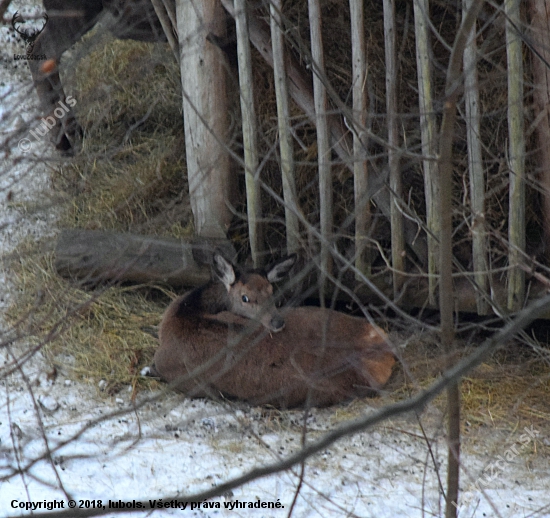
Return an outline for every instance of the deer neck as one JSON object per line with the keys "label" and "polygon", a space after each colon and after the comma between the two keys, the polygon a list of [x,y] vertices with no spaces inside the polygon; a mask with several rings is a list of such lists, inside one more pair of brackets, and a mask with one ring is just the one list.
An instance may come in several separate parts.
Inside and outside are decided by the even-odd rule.
{"label": "deer neck", "polygon": [[186,318],[199,316],[202,314],[216,314],[225,311],[229,311],[229,298],[226,290],[224,286],[218,282],[211,281],[207,284],[197,288],[186,294],[181,300],[178,306],[176,316]]}

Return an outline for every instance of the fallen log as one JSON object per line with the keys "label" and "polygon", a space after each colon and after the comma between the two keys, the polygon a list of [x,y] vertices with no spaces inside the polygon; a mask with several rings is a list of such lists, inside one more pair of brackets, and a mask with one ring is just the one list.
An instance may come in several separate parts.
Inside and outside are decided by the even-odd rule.
{"label": "fallen log", "polygon": [[210,278],[209,262],[216,247],[221,248],[231,259],[236,255],[233,246],[227,240],[211,238],[195,238],[183,240],[93,230],[71,229],[61,231],[56,247],[55,269],[60,276],[88,284],[95,284],[106,282],[165,283],[172,286],[194,286],[207,282]]}

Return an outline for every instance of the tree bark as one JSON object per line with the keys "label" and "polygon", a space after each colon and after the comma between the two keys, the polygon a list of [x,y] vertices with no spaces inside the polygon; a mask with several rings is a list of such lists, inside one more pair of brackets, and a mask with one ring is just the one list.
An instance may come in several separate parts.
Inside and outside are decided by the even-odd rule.
{"label": "tree bark", "polygon": [[257,140],[257,126],[254,103],[254,91],[250,42],[247,18],[246,0],[235,0],[235,14],[240,94],[244,156],[247,209],[250,250],[253,263],[257,269],[260,265],[260,254],[263,250],[262,235],[260,221],[262,212],[261,205],[260,176]]}
{"label": "tree bark", "polygon": [[179,43],[188,180],[191,205],[197,234],[203,236],[223,238],[232,218],[232,214],[226,202],[234,187],[226,141],[229,130],[228,113],[229,109],[226,91],[226,67],[224,52],[207,39],[211,33],[220,39],[224,39],[226,29],[225,14],[219,0],[177,0],[176,9]]}
{"label": "tree bark", "polygon": [[282,0],[272,0],[270,4],[270,19],[272,46],[274,78],[277,107],[278,128],[281,163],[281,170],[285,208],[285,221],[287,250],[289,254],[298,252],[300,248],[299,222],[297,213],[299,209],[296,191],[295,165],[294,160],[289,99],[286,66],[286,56],[284,43],[281,11],[282,7]]}
{"label": "tree bark", "polygon": [[535,106],[536,128],[540,166],[538,175],[542,190],[543,204],[543,222],[546,247],[545,252],[546,257],[550,260],[550,130],[550,70],[548,66],[550,62],[550,2],[546,0],[530,0],[531,22],[531,29],[533,44],[535,51],[532,59],[533,67],[533,79],[534,87],[533,94]]}
{"label": "tree bark", "polygon": [[235,252],[232,246],[227,240],[198,238],[182,241],[174,239],[152,237],[101,231],[72,229],[62,231],[57,241],[55,267],[59,275],[93,285],[106,282],[165,283],[172,286],[191,286],[203,284],[210,279],[210,270],[208,266],[215,248],[220,248],[228,258],[233,260]]}
{"label": "tree bark", "polygon": [[353,109],[353,118],[350,122],[354,130],[353,135],[354,202],[355,208],[355,254],[356,280],[360,279],[359,271],[369,276],[371,272],[371,262],[367,247],[371,220],[370,205],[368,195],[368,173],[367,162],[364,156],[366,144],[367,94],[366,90],[367,70],[367,65],[364,20],[364,0],[350,0],[351,36],[352,45]]}
{"label": "tree bark", "polygon": [[507,17],[506,28],[506,34],[508,94],[509,177],[509,213],[508,236],[509,243],[508,258],[510,269],[508,273],[508,310],[517,311],[523,307],[525,290],[525,273],[520,267],[525,249],[525,151],[523,101],[523,71],[522,42],[516,28],[520,26],[520,0],[505,0],[504,6]]}
{"label": "tree bark", "polygon": [[[440,255],[440,286],[439,291],[441,322],[441,341],[448,358],[452,358],[455,346],[454,342],[455,332],[453,313],[455,306],[452,273],[453,257],[452,248],[452,212],[452,174],[453,170],[452,157],[454,126],[456,115],[456,106],[462,83],[461,66],[465,49],[471,29],[475,24],[478,14],[484,3],[480,1],[473,4],[464,15],[460,28],[454,42],[447,70],[443,116],[440,134],[439,153],[440,196],[439,208],[441,216]],[[448,464],[445,518],[456,518],[458,506],[460,462],[460,377],[448,385],[447,392],[448,420]]]}
{"label": "tree bark", "polygon": [[436,160],[436,119],[433,104],[433,84],[431,70],[429,38],[429,0],[414,0],[416,54],[419,96],[420,124],[422,145],[424,184],[424,188],[426,203],[426,220],[428,231],[427,241],[428,253],[428,260],[429,302],[434,306],[437,302],[436,295],[439,254],[440,216],[437,210],[437,205],[439,197],[439,179]]}
{"label": "tree bark", "polygon": [[[471,222],[472,248],[472,256],[475,282],[479,290],[476,296],[477,300],[477,313],[482,316],[489,313],[488,267],[486,240],[485,209],[485,185],[481,142],[480,138],[481,120],[480,103],[478,83],[476,29],[475,24],[470,31],[469,40],[464,53],[465,108],[467,129],[468,155],[468,164],[470,183],[470,197],[472,217]],[[463,12],[466,13],[475,0],[463,0]]]}
{"label": "tree bark", "polygon": [[395,9],[395,0],[383,0],[384,22],[385,59],[386,71],[386,106],[387,112],[386,116],[388,132],[388,151],[390,195],[391,204],[390,209],[391,231],[391,247],[394,301],[397,301],[400,295],[401,287],[404,280],[403,276],[405,261],[405,244],[401,204],[402,184],[399,163],[400,159],[399,152],[399,132],[397,114],[398,109],[397,102],[397,65],[396,42]]}
{"label": "tree bark", "polygon": [[332,267],[331,247],[333,227],[332,184],[331,150],[329,132],[327,94],[323,79],[325,75],[323,46],[321,30],[321,9],[319,0],[308,0],[308,6],[312,55],[313,85],[314,91],[315,120],[317,136],[317,149],[320,201],[319,205],[320,215],[321,248],[320,259],[321,270],[320,287],[320,297],[322,304],[324,301],[325,285],[324,276],[331,273]]}

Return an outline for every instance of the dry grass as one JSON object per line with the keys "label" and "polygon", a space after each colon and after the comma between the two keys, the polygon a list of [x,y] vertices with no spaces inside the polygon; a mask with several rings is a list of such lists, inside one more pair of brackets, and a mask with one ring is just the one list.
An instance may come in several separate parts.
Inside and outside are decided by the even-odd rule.
{"label": "dry grass", "polygon": [[[93,34],[78,45],[77,55],[93,41],[100,42],[85,53],[86,59],[78,60],[75,77],[65,77],[68,92],[77,99],[76,113],[85,134],[82,151],[72,160],[52,170],[51,179],[59,208],[59,227],[64,228],[105,229],[179,237],[193,235],[192,216],[188,200],[179,80],[179,71],[170,53],[160,45],[115,40]],[[156,327],[171,295],[163,286],[116,286],[87,291],[60,278],[55,272],[53,251],[49,240],[37,243],[29,240],[20,245],[11,267],[19,295],[7,313],[8,321],[33,343],[45,343],[45,350],[53,366],[69,371],[71,377],[97,385],[99,380],[105,380],[104,393],[111,396],[123,387],[131,386],[134,391],[156,383],[139,377],[140,369],[151,362],[157,341],[148,331]],[[60,353],[72,356],[75,364],[61,365],[57,358]]]}
{"label": "dry grass", "polygon": [[[55,273],[53,252],[37,245],[34,241],[26,241],[18,247],[18,256],[13,259],[10,270],[18,290],[18,297],[6,313],[6,318],[17,335],[34,345],[44,344],[43,350],[53,369],[61,370],[75,379],[97,385],[99,380],[105,380],[104,393],[111,396],[124,386],[149,386],[156,383],[139,377],[139,370],[150,362],[156,346],[156,339],[147,331],[158,324],[168,297],[153,299],[149,287],[111,287],[89,292],[63,280]],[[74,359],[74,363],[64,363],[67,354]]]}
{"label": "dry grass", "polygon": [[[530,425],[546,429],[550,426],[550,365],[527,345],[517,340],[505,345],[466,377],[461,382],[461,393],[464,433],[479,428],[510,430]],[[408,376],[402,367],[398,369],[387,388],[390,392],[389,399],[398,400],[413,394],[420,388],[425,388],[432,384],[445,368],[446,360],[435,335],[426,334],[408,339],[407,347],[403,352],[403,360],[407,367]],[[453,358],[453,363],[464,358],[475,349],[475,345],[459,342],[457,351]],[[444,413],[446,406],[445,394],[441,394],[434,402],[436,408]]]}
{"label": "dry grass", "polygon": [[187,194],[186,167],[179,78],[179,71],[172,57],[162,45],[108,39],[91,51],[88,58],[79,62],[76,72],[76,82],[74,96],[78,102],[76,107],[77,117],[85,132],[85,137],[82,151],[71,163],[57,170],[52,177],[55,189],[69,195],[70,203],[61,220],[62,226],[92,229],[110,229],[160,235],[187,235],[192,232],[192,219]]}

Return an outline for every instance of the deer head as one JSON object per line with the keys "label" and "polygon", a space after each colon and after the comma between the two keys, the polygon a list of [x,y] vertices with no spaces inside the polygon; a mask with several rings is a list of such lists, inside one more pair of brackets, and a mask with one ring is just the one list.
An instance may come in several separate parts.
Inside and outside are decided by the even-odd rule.
{"label": "deer head", "polygon": [[36,39],[44,29],[48,21],[48,16],[45,12],[43,15],[44,20],[41,29],[26,27],[22,30],[18,28],[27,21],[20,15],[17,10],[12,18],[12,26],[15,31],[22,37],[25,42],[29,47],[29,52],[32,52],[32,48],[34,47],[34,43]]}

